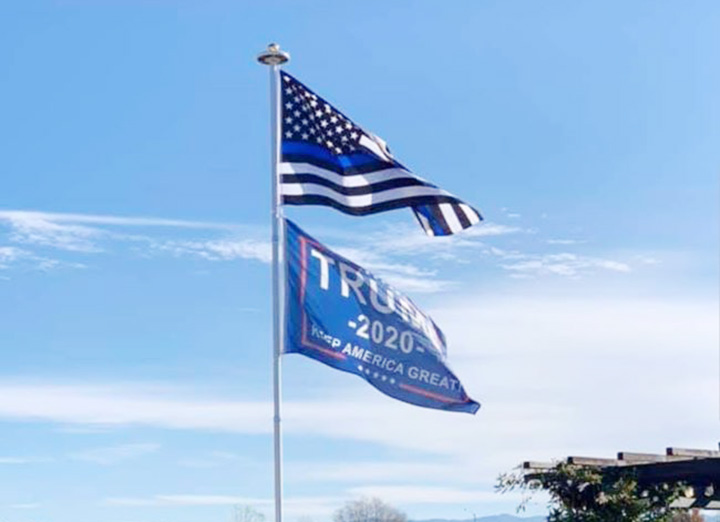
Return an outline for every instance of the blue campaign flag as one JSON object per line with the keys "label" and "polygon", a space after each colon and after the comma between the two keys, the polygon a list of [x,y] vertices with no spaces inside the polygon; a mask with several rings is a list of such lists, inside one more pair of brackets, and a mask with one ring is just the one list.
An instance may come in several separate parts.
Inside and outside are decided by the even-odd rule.
{"label": "blue campaign flag", "polygon": [[285,353],[300,353],[337,369],[358,375],[387,395],[415,405],[442,410],[475,413],[481,406],[468,396],[459,380],[447,365],[445,337],[429,316],[422,312],[412,301],[366,270],[322,245],[286,219],[286,318]]}

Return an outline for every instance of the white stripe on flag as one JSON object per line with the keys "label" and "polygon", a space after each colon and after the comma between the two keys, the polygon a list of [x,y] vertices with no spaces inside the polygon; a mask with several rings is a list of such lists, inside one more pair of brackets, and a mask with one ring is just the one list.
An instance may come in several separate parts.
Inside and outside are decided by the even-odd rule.
{"label": "white stripe on flag", "polygon": [[421,213],[417,211],[413,211],[418,218],[421,223],[422,228],[423,228],[427,235],[431,236],[435,236],[434,231],[430,223],[426,217]]}
{"label": "white stripe on flag", "polygon": [[422,196],[451,196],[446,192],[435,187],[419,186],[413,186],[390,189],[368,194],[358,195],[343,195],[330,188],[321,185],[309,183],[286,183],[281,185],[281,194],[284,196],[306,196],[315,195],[328,197],[341,204],[352,208],[369,207],[373,205],[398,200]]}
{"label": "white stripe on flag", "polygon": [[280,174],[310,174],[318,176],[344,187],[358,187],[371,185],[378,182],[396,179],[408,178],[413,179],[421,179],[403,169],[397,168],[386,169],[363,174],[346,175],[342,175],[330,170],[324,169],[308,163],[299,163],[281,162],[278,167]]}
{"label": "white stripe on flag", "polygon": [[461,203],[459,205],[461,209],[462,209],[466,216],[473,225],[480,222],[480,219],[476,211],[475,211],[470,207],[467,204]]}
{"label": "white stripe on flag", "polygon": [[439,207],[450,229],[451,233],[455,233],[463,230],[463,227],[458,218],[451,204],[447,203],[440,203]]}

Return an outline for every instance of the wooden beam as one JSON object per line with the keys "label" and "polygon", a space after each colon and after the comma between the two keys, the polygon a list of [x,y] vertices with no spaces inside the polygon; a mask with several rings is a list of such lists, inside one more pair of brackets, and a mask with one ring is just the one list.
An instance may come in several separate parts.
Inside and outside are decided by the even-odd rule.
{"label": "wooden beam", "polygon": [[548,462],[528,461],[524,461],[522,467],[523,469],[530,470],[549,470],[555,467],[555,464]]}
{"label": "wooden beam", "polygon": [[675,456],[697,458],[716,458],[720,457],[720,451],[712,450],[688,449],[684,448],[680,448],[668,447],[666,451],[667,456]]}
{"label": "wooden beam", "polygon": [[720,510],[720,497],[706,498],[682,497],[678,499],[671,504],[671,508],[678,509],[691,509]]}
{"label": "wooden beam", "polygon": [[624,464],[616,459],[600,458],[582,457],[576,456],[567,457],[567,463],[577,465],[583,466],[598,467],[602,467],[617,466]]}
{"label": "wooden beam", "polygon": [[641,463],[664,462],[667,460],[667,456],[665,455],[645,453],[627,452],[618,452],[617,456],[618,460],[628,463],[638,464]]}

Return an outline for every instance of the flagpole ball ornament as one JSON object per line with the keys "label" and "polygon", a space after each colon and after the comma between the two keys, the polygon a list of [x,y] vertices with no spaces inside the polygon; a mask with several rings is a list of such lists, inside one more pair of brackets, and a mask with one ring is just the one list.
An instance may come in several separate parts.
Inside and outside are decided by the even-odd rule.
{"label": "flagpole ball ornament", "polygon": [[258,55],[257,60],[264,65],[275,66],[283,64],[289,61],[290,57],[290,54],[281,50],[279,45],[275,43],[272,43],[268,45],[267,49]]}

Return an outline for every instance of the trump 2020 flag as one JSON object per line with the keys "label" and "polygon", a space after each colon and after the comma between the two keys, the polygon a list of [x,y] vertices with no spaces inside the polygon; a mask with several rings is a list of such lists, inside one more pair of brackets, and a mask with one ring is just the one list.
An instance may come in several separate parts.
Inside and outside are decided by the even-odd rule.
{"label": "trump 2020 flag", "polygon": [[286,318],[285,353],[300,353],[337,369],[360,376],[386,395],[415,405],[444,410],[475,413],[481,406],[467,395],[460,381],[446,364],[446,345],[444,336],[429,316],[416,307],[411,300],[351,261],[335,253],[309,236],[290,220],[286,220]]}
{"label": "trump 2020 flag", "polygon": [[424,231],[430,236],[441,236],[453,234],[480,222],[482,218],[479,212],[453,195],[412,173],[394,158],[383,140],[362,128],[289,74],[281,71],[282,107],[282,130],[281,159],[280,166],[282,203],[293,205],[321,205],[333,207],[347,214],[364,215],[410,206]]}

